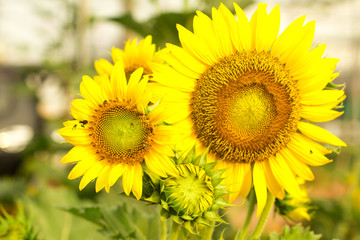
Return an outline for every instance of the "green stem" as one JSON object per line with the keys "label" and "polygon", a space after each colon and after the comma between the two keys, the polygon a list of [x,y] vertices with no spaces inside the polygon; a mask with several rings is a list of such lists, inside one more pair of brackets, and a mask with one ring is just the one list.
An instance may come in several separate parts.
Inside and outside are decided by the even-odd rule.
{"label": "green stem", "polygon": [[178,236],[180,231],[181,225],[180,225],[173,221],[171,234],[170,236],[170,240],[177,240],[178,238]]}
{"label": "green stem", "polygon": [[250,239],[250,240],[254,240],[259,239],[261,235],[264,228],[266,222],[270,213],[273,203],[274,205],[275,197],[269,192],[268,192],[266,205],[265,206],[263,211],[260,217],[252,235]]}
{"label": "green stem", "polygon": [[[253,214],[255,203],[255,192],[251,190],[250,197],[247,214],[245,221],[241,229],[241,234],[239,240],[245,240],[248,236],[248,230],[249,224]],[[239,228],[237,235],[238,236],[240,230]],[[238,238],[237,236],[236,239]]]}
{"label": "green stem", "polygon": [[203,240],[210,240],[212,239],[213,229],[214,231],[214,226],[213,224],[215,223],[212,223],[212,226],[211,227],[207,227],[203,232],[203,234],[201,238]]}
{"label": "green stem", "polygon": [[161,240],[166,240],[167,238],[167,221],[165,220],[160,220],[161,234]]}

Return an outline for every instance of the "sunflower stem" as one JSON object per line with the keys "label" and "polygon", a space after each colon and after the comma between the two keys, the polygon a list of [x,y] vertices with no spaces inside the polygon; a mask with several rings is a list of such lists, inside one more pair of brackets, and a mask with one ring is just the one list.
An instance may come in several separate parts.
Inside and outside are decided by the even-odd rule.
{"label": "sunflower stem", "polygon": [[213,223],[211,227],[208,227],[205,229],[201,238],[203,240],[211,240],[212,238],[212,236],[214,228],[214,224]]}
{"label": "sunflower stem", "polygon": [[173,221],[171,234],[170,236],[170,240],[177,240],[178,238],[178,236],[180,231],[181,225],[180,225]]}
{"label": "sunflower stem", "polygon": [[[243,225],[241,229],[241,234],[239,240],[245,240],[248,236],[248,230],[249,224],[253,214],[255,203],[255,192],[253,191],[251,191],[250,196],[248,207],[247,215]],[[240,229],[239,228],[237,235],[235,236],[238,236]],[[236,239],[238,239],[237,237]]]}
{"label": "sunflower stem", "polygon": [[161,218],[160,222],[161,232],[161,240],[166,240],[167,238],[167,224],[166,220],[162,220]]}
{"label": "sunflower stem", "polygon": [[254,240],[259,239],[261,235],[268,218],[270,213],[270,211],[275,201],[275,197],[269,192],[268,192],[266,205],[265,206],[263,211],[259,219],[252,235],[250,238],[250,240]]}

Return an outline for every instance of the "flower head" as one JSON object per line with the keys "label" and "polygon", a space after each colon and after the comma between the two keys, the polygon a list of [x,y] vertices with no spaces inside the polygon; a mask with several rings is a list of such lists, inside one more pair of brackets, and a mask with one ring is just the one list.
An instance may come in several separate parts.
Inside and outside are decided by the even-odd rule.
{"label": "flower head", "polygon": [[[149,74],[154,73],[150,65],[152,63],[163,63],[163,60],[160,56],[156,50],[155,44],[152,44],[152,36],[149,35],[138,43],[136,38],[131,40],[130,39],[125,43],[124,50],[117,48],[113,47],[111,53],[112,59],[114,64],[120,61],[124,65],[125,71],[126,76],[128,76],[133,72],[141,66],[144,70],[143,74]],[[95,69],[99,75],[110,75],[113,68],[113,64],[104,59],[99,60],[95,61]]]}
{"label": "flower head", "polygon": [[149,192],[150,194],[145,200],[156,203],[160,203],[162,207],[161,215],[165,218],[172,218],[176,223],[180,224],[193,233],[198,233],[202,226],[211,226],[214,221],[223,222],[216,210],[230,206],[230,204],[222,197],[229,192],[220,184],[221,180],[222,170],[214,170],[214,163],[207,163],[207,151],[197,157],[195,153],[195,147],[184,157],[175,157],[176,167],[180,175],[160,179],[160,181],[154,180],[153,190]]}
{"label": "flower head", "polygon": [[178,118],[188,130],[189,144],[196,142],[202,149],[209,148],[209,155],[212,160],[219,161],[217,167],[226,169],[224,183],[230,192],[230,202],[234,201],[238,196],[243,198],[247,196],[253,184],[257,198],[259,215],[265,205],[268,190],[279,199],[285,196],[284,190],[296,197],[301,198],[301,192],[295,177],[311,181],[315,178],[308,165],[317,166],[331,162],[324,154],[331,152],[319,143],[324,143],[339,146],[347,146],[344,142],[329,132],[313,124],[313,122],[327,122],[343,114],[335,109],[345,98],[344,91],[333,88],[331,83],[338,75],[334,70],[338,59],[322,57],[325,49],[325,44],[311,49],[314,34],[315,22],[311,21],[305,24],[305,16],[296,19],[279,36],[280,12],[278,5],[268,14],[266,10],[267,5],[261,3],[249,21],[240,7],[234,3],[237,18],[222,4],[218,9],[212,8],[212,19],[199,11],[194,18],[193,33],[178,24],[179,37],[182,47],[167,44],[168,52],[163,57],[171,66],[160,66],[154,76],[156,82],[182,91],[174,97],[164,91],[164,99],[175,102],[174,108],[180,109],[185,113]]}
{"label": "flower head", "polygon": [[91,181],[97,178],[96,187],[97,192],[104,188],[108,191],[122,175],[123,191],[128,195],[132,192],[138,200],[142,195],[143,164],[155,174],[165,178],[169,175],[178,176],[178,171],[168,156],[174,155],[169,145],[175,144],[178,140],[180,130],[174,125],[164,124],[168,115],[161,103],[148,107],[149,97],[147,90],[148,77],[142,78],[143,68],[136,69],[127,80],[122,62],[117,62],[114,67],[109,78],[105,75],[101,76],[96,81],[85,75],[79,89],[83,98],[72,100],[71,113],[75,120],[65,122],[64,127],[57,132],[74,146],[62,159],[63,163],[78,162],[69,174],[69,179],[74,179],[83,176],[79,184],[80,191]]}

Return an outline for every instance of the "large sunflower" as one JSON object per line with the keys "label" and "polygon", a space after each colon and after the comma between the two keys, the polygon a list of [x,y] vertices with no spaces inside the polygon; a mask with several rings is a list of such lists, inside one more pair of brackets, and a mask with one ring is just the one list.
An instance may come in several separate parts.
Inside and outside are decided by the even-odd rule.
{"label": "large sunflower", "polygon": [[[130,40],[130,39],[126,42],[123,50],[115,47],[112,48],[111,52],[111,56],[114,64],[119,61],[123,63],[125,70],[126,76],[130,75],[134,71],[141,66],[144,70],[144,75],[149,74],[154,73],[149,65],[149,64],[154,63],[163,63],[163,60],[160,56],[156,50],[156,46],[152,42],[152,36],[150,35],[145,38],[141,40],[137,43],[137,38]],[[113,68],[113,64],[108,61],[104,59],[99,60],[95,61],[95,69],[99,75],[110,75]]]}
{"label": "large sunflower", "polygon": [[143,68],[136,69],[127,80],[122,62],[117,62],[114,67],[109,78],[104,75],[96,81],[85,75],[80,85],[80,91],[83,99],[76,99],[72,101],[71,113],[75,120],[65,122],[64,127],[57,132],[74,146],[62,159],[62,163],[78,162],[69,174],[69,179],[74,179],[83,175],[79,187],[81,191],[88,183],[96,178],[96,192],[104,188],[109,192],[110,187],[122,176],[123,189],[128,196],[132,192],[138,200],[142,195],[142,189],[143,163],[155,174],[164,177],[169,175],[177,176],[178,172],[173,163],[169,158],[173,153],[168,145],[177,143],[179,130],[174,125],[164,124],[168,115],[161,103],[155,106],[148,107],[149,99],[149,94],[146,94],[148,81],[147,77],[142,78]]}
{"label": "large sunflower", "polygon": [[[167,44],[169,53],[163,57],[172,67],[157,64],[154,79],[164,85],[180,90],[176,96],[178,100],[175,108],[182,109],[186,117],[182,122],[190,132],[188,144],[196,142],[203,148],[208,148],[214,160],[220,160],[217,168],[227,168],[224,181],[230,193],[230,203],[239,196],[246,197],[253,184],[258,202],[258,214],[262,211],[267,199],[267,188],[276,198],[284,198],[284,189],[294,196],[302,197],[296,177],[311,181],[315,178],[308,165],[314,166],[323,165],[331,161],[323,155],[331,152],[318,142],[345,147],[345,143],[329,132],[311,122],[325,122],[335,119],[343,113],[334,110],[345,97],[344,92],[327,86],[338,74],[333,72],[338,59],[322,57],[325,49],[325,44],[311,49],[314,34],[315,22],[311,21],[304,25],[305,16],[300,17],[290,24],[279,36],[280,16],[279,5],[268,14],[266,10],[267,5],[260,3],[258,8],[249,21],[240,7],[235,4],[236,18],[222,3],[218,9],[212,8],[212,19],[198,11],[193,23],[193,33],[178,24],[179,37],[182,47]],[[164,98],[176,102],[171,95],[164,92]]]}

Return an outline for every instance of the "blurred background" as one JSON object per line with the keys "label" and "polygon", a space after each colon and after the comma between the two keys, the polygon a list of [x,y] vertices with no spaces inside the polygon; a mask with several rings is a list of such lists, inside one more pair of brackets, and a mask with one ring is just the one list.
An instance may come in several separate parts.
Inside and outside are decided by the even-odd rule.
{"label": "blurred background", "polygon": [[[7,212],[15,216],[23,209],[40,239],[58,240],[75,239],[105,239],[97,230],[96,226],[65,211],[60,208],[74,205],[113,204],[126,202],[129,206],[142,208],[151,214],[151,209],[140,203],[122,197],[116,190],[111,194],[95,194],[93,183],[82,191],[78,191],[78,180],[68,181],[67,176],[72,164],[60,164],[60,159],[72,147],[61,139],[56,130],[62,127],[62,121],[72,118],[69,114],[70,101],[78,96],[81,75],[94,75],[93,62],[100,58],[111,59],[110,51],[113,46],[123,48],[126,40],[135,37],[139,39],[151,34],[158,48],[164,48],[166,41],[178,45],[176,22],[192,30],[192,19],[197,9],[210,15],[212,6],[218,7],[220,1],[216,0],[14,0],[0,0],[0,198],[1,212]],[[359,125],[360,112],[360,0],[268,0],[268,10],[279,4],[281,9],[281,31],[302,14],[307,16],[307,21],[316,20],[315,44],[327,43],[326,56],[340,58],[337,70],[340,74],[335,83],[345,83],[347,98],[344,103],[344,114],[338,119],[321,125],[348,143],[348,147],[342,149],[340,154],[334,153],[329,156],[335,162],[314,169],[316,180],[306,185],[313,207],[312,221],[302,223],[323,236],[322,239],[360,239],[360,150]],[[246,207],[232,209],[226,216],[229,223],[224,236],[231,240],[244,219]],[[236,0],[243,9],[249,18],[256,10],[258,1],[252,0]],[[269,220],[268,231],[281,231],[284,221],[277,217]],[[224,4],[233,11],[232,1],[224,0]]]}

